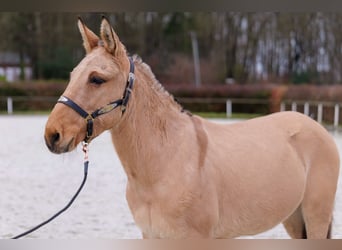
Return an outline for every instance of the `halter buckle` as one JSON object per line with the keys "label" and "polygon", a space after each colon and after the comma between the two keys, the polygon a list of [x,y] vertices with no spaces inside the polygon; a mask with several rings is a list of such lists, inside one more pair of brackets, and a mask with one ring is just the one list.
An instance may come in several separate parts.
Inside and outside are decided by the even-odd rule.
{"label": "halter buckle", "polygon": [[86,128],[87,132],[86,130],[86,135],[85,142],[89,142],[88,141],[92,135],[93,133],[93,125],[94,117],[90,114],[88,114],[88,115],[85,119],[87,123]]}
{"label": "halter buckle", "polygon": [[133,72],[129,72],[128,78],[128,82],[133,81],[134,81],[135,77],[135,74]]}

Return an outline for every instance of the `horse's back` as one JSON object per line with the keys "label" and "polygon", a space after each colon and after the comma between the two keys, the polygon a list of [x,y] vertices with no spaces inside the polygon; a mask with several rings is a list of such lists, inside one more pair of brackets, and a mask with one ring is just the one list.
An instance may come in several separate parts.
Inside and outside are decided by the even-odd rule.
{"label": "horse's back", "polygon": [[[212,124],[208,126],[208,134],[214,135],[217,138],[221,137],[225,144],[230,144],[234,153],[234,148],[245,147],[251,151],[251,147],[256,148],[252,151],[265,151],[259,152],[260,156],[269,153],[268,157],[272,157],[272,153],[276,158],[277,152],[284,152],[289,150],[297,156],[305,168],[306,173],[314,165],[318,165],[322,168],[326,168],[324,171],[328,170],[337,173],[340,164],[339,153],[333,138],[323,126],[309,117],[297,112],[288,111],[286,112],[281,112],[232,124],[225,125],[219,124]],[[284,156],[289,155],[286,152]]]}
{"label": "horse's back", "polygon": [[303,160],[306,165],[310,165],[309,161],[306,157],[313,157],[316,159],[322,159],[335,162],[335,165],[339,165],[339,154],[335,143],[332,137],[324,127],[309,117],[300,113],[291,111],[286,112],[281,112],[232,124],[228,124],[224,125],[220,124],[212,124],[211,121],[209,126],[206,126],[209,134],[219,135],[226,134],[230,136],[230,138],[221,138],[227,142],[225,143],[238,144],[238,141],[253,141],[261,146],[266,143],[265,147],[275,146],[279,146],[279,144],[290,143],[294,149],[298,151],[298,154],[302,154]]}

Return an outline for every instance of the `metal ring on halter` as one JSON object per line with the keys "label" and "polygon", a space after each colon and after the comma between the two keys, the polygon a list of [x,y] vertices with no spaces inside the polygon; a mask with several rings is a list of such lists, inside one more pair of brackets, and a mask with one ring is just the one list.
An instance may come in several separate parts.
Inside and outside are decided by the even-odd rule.
{"label": "metal ring on halter", "polygon": [[134,81],[135,80],[135,76],[134,72],[129,72],[128,79],[129,83],[130,81]]}

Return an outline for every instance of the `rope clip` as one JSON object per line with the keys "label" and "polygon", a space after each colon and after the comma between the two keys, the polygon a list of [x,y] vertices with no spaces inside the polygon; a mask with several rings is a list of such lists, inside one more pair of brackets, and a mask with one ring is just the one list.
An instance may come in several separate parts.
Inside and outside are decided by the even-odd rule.
{"label": "rope clip", "polygon": [[82,149],[84,153],[84,160],[85,162],[88,161],[88,153],[89,151],[88,146],[89,144],[88,143],[83,141],[82,144],[83,144]]}

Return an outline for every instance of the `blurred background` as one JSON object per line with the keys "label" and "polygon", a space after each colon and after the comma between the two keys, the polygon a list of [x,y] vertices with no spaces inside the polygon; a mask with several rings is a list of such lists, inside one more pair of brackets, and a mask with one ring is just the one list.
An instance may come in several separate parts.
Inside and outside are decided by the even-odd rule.
{"label": "blurred background", "polygon": [[151,67],[157,78],[165,87],[185,108],[205,116],[234,116],[251,117],[284,110],[296,110],[305,113],[318,120],[335,125],[339,123],[339,104],[342,100],[342,32],[342,13],[329,13],[225,12],[150,12],[102,13],[0,12],[0,28],[2,35],[0,42],[0,112],[6,113],[27,112],[48,112],[53,106],[57,98],[65,89],[70,72],[84,56],[81,37],[77,28],[77,17],[81,16],[84,22],[98,35],[102,15],[106,15],[130,54],[138,54]]}

